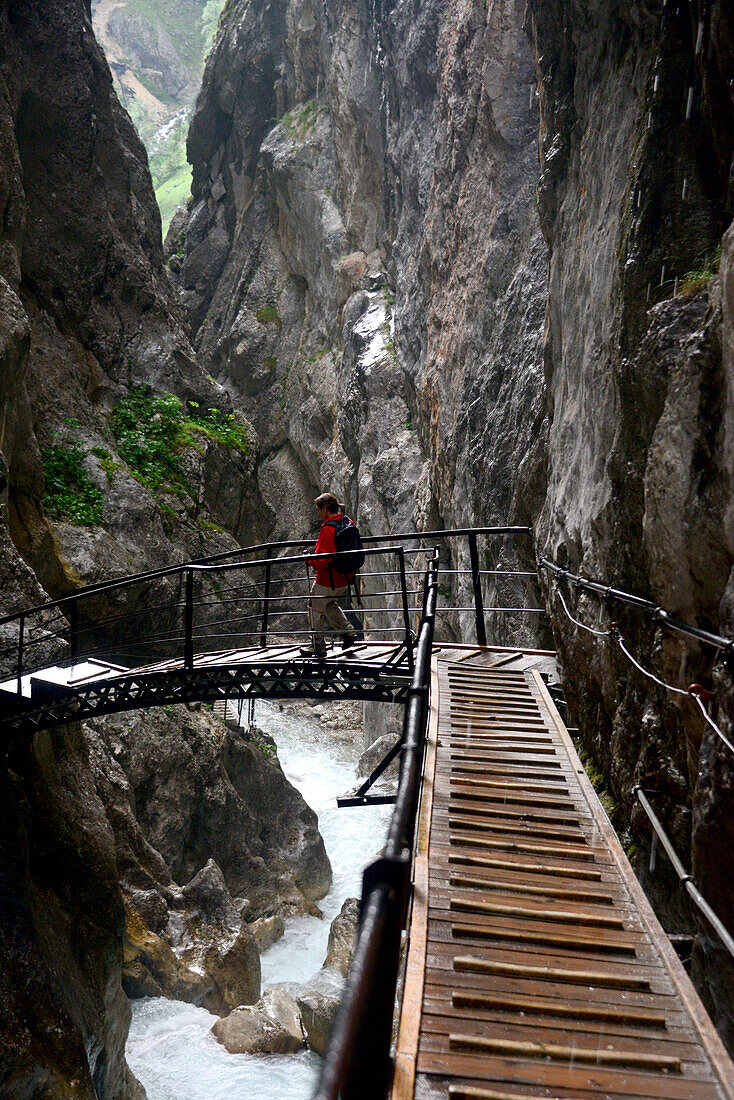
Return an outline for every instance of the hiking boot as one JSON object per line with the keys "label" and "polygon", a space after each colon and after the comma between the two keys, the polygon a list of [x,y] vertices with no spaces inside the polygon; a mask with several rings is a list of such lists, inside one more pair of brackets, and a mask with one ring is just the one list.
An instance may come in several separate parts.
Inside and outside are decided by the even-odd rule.
{"label": "hiking boot", "polygon": [[356,639],[356,633],[351,633],[353,634],[343,636],[341,647],[342,651],[346,651],[351,649],[354,647]]}
{"label": "hiking boot", "polygon": [[325,647],[317,648],[310,646],[305,646],[300,648],[300,654],[305,657],[311,658],[317,660],[324,660],[327,656],[327,651]]}

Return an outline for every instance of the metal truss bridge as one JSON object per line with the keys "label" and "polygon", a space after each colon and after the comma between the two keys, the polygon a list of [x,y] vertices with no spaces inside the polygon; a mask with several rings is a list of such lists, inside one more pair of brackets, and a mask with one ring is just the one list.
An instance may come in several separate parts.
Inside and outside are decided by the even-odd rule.
{"label": "metal truss bridge", "polygon": [[[456,636],[470,624],[483,645],[494,615],[511,615],[515,621],[545,615],[537,597],[537,578],[528,529],[507,527],[433,532],[366,539],[367,563],[345,601],[360,642],[342,655],[337,639],[324,663],[302,657],[300,649],[310,638],[307,604],[310,581],[308,542],[267,544],[78,589],[68,596],[0,619],[0,739],[109,713],[170,704],[253,698],[342,698],[405,703],[412,679],[415,642],[425,612],[429,572],[432,564],[445,598],[441,611]],[[497,596],[512,588],[512,607],[495,607]]]}
{"label": "metal truss bridge", "polygon": [[[212,702],[226,716],[237,701],[256,698],[358,699],[404,703],[403,736],[369,778],[340,805],[395,802],[384,850],[364,872],[360,929],[340,1009],[325,1054],[315,1100],[654,1100],[734,1100],[734,1068],[669,941],[649,905],[588,780],[558,709],[553,651],[525,647],[547,630],[530,530],[507,527],[414,533],[369,539],[366,564],[346,608],[359,641],[343,652],[336,641],[324,661],[300,653],[311,634],[306,611],[310,577],[306,543],[269,544],[80,589],[68,596],[0,619],[0,743],[96,715],[192,701]],[[650,602],[572,574],[544,560],[538,564],[566,582],[636,606],[673,631],[731,655],[732,643],[675,620]],[[398,754],[401,772],[396,795],[374,794],[372,785]],[[734,941],[704,902],[701,910],[732,954]],[[515,647],[488,644],[499,623]]]}

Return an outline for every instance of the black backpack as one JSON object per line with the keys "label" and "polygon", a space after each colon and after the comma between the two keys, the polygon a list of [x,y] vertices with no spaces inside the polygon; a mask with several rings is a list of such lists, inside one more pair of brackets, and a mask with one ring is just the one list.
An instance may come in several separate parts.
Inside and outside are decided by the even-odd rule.
{"label": "black backpack", "polygon": [[334,529],[334,539],[337,551],[332,561],[332,565],[336,571],[344,576],[351,578],[363,565],[366,557],[358,529],[352,520],[344,515],[341,519],[328,521]]}

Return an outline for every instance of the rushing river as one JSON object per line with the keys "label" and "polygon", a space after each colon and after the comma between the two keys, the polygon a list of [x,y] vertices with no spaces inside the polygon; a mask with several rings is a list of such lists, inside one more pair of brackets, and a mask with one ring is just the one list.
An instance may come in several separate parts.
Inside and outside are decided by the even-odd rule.
{"label": "rushing river", "polygon": [[[282,712],[276,704],[258,702],[255,722],[277,740],[279,758],[286,774],[316,813],[334,873],[331,892],[319,903],[325,918],[304,917],[287,922],[285,936],[261,956],[263,988],[284,981],[305,982],[321,967],[325,956],[330,923],[348,896],[359,896],[362,869],[378,850],[385,835],[391,807],[338,810],[334,798],[353,785],[360,746],[323,728],[314,714],[293,714],[286,704]],[[217,1018],[202,1008],[157,998],[133,1002],[133,1017],[127,1048],[128,1064],[146,1089],[150,1100],[257,1100],[274,1097],[280,1100],[307,1100],[315,1084],[320,1059],[309,1051],[294,1055],[267,1056],[229,1055],[209,1032]]]}

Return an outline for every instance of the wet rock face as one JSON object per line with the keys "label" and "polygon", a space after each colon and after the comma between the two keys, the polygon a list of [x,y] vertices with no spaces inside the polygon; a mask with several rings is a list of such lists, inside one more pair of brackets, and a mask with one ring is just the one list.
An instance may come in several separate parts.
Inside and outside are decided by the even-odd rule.
{"label": "wet rock face", "polygon": [[[516,521],[532,525],[538,549],[561,563],[651,596],[681,617],[723,630],[732,558],[731,501],[732,242],[725,236],[720,268],[715,254],[732,214],[732,16],[725,6],[631,4],[601,0],[583,8],[568,0],[494,4],[470,0],[375,5],[349,0],[320,5],[290,0],[275,17],[269,4],[234,5],[209,64],[189,149],[195,164],[195,198],[179,280],[194,310],[199,352],[255,423],[265,456],[260,473],[276,532],[287,500],[293,535],[308,528],[308,496],[328,482],[367,530]],[[545,591],[571,709],[643,853],[650,835],[629,793],[636,781],[650,789],[676,841],[725,913],[732,864],[714,838],[716,821],[730,813],[729,766],[712,757],[699,711],[638,677],[615,643],[573,628],[550,586]],[[689,650],[632,614],[614,610],[623,636],[640,658],[683,687],[710,674],[711,655]],[[664,871],[647,884],[671,932],[691,921]],[[571,592],[570,605],[582,620],[605,628],[610,618],[596,601]],[[501,639],[526,641],[539,633],[520,619],[501,624]],[[274,121],[248,127],[239,123],[265,104]],[[445,624],[470,636],[469,622]]]}
{"label": "wet rock face", "polygon": [[[537,110],[533,58],[523,27],[523,8],[513,3],[400,5],[391,13],[363,0],[343,0],[325,5],[293,0],[279,8],[258,1],[231,7],[209,60],[188,147],[194,166],[194,201],[177,279],[192,314],[199,356],[255,424],[264,456],[258,480],[270,508],[274,534],[301,535],[312,528],[311,498],[326,484],[338,494],[366,532],[527,519],[542,501],[544,420],[542,342],[547,257],[533,197],[537,180]],[[534,631],[519,619],[505,634],[529,638]],[[520,470],[519,481],[509,482],[505,470]]]}
{"label": "wet rock face", "polygon": [[[91,736],[99,739],[98,781],[115,829],[122,875],[131,887],[141,890],[162,887],[171,899],[179,884],[190,883],[183,896],[206,915],[207,905],[206,878],[200,883],[197,877],[212,858],[230,895],[241,900],[237,912],[250,921],[283,908],[303,912],[328,891],[331,881],[331,868],[317,826],[316,816],[286,779],[275,757],[267,756],[245,739],[241,731],[225,727],[205,706],[195,712],[177,706],[166,711],[112,716],[90,722]],[[211,904],[218,913],[222,908],[221,891],[212,887]]]}
{"label": "wet rock face", "polygon": [[344,987],[344,980],[352,959],[359,922],[359,901],[354,898],[348,898],[331,924],[326,955],[323,966],[309,981],[300,986],[288,986],[289,990],[295,998],[309,1046],[319,1054],[324,1055],[330,1031],[338,1011]]}
{"label": "wet rock face", "polygon": [[327,948],[327,953],[323,966],[327,969],[337,969],[345,976],[350,965],[356,941],[356,937],[359,924],[359,900],[355,898],[349,898],[344,902],[340,912],[332,922],[330,929]]}
{"label": "wet rock face", "polygon": [[124,916],[117,878],[113,836],[93,784],[81,729],[72,725],[13,748],[0,781],[1,807],[0,883],[3,902],[0,923],[0,1002],[2,1009],[0,1044],[4,1093],[9,1096],[79,1097],[87,1100],[137,1100],[145,1094],[127,1069],[123,1053],[131,1013],[121,985],[121,944]]}
{"label": "wet rock face", "polygon": [[247,742],[241,732],[225,728],[206,707],[192,714],[176,707],[171,712],[113,716],[94,724],[101,728],[128,780],[138,822],[151,845],[161,854],[177,883],[188,882],[211,857],[217,861],[231,895],[248,899],[245,914],[251,920],[287,904],[302,911],[328,891],[332,872],[317,826],[316,816],[285,778],[278,764]]}
{"label": "wet rock face", "polygon": [[[548,492],[536,526],[540,547],[562,563],[651,597],[683,619],[727,633],[729,577],[734,554],[729,519],[731,492],[729,364],[731,360],[731,243],[726,233],[718,277],[715,250],[731,218],[732,94],[729,81],[733,42],[731,13],[692,4],[654,7],[599,2],[583,15],[572,3],[531,3],[530,28],[538,58],[541,105],[539,205],[550,257],[545,364],[548,392]],[[631,822],[640,849],[649,845],[649,829],[629,793],[635,781],[647,789],[712,905],[730,920],[731,859],[721,850],[731,812],[731,761],[693,704],[662,691],[635,673],[615,643],[575,630],[549,592],[567,693],[582,730]],[[697,679],[710,683],[712,655],[680,643],[638,616],[571,592],[571,606],[582,621],[605,628],[614,617],[629,648],[667,680],[684,688]],[[671,931],[687,922],[679,895],[663,869],[646,882]],[[730,1041],[732,1005],[724,989],[731,976],[710,986],[714,1017]],[[728,674],[721,670],[716,711],[724,722],[731,705]],[[706,933],[698,973],[714,970]]]}
{"label": "wet rock face", "polygon": [[258,473],[274,536],[289,537],[309,533],[313,525],[312,499],[321,485],[328,483],[358,516],[365,531],[410,526],[415,521],[415,486],[424,471],[424,460],[411,420],[409,382],[399,364],[391,334],[393,300],[386,272],[386,253],[380,251],[385,219],[381,200],[383,137],[379,124],[382,91],[369,5],[347,2],[325,7],[298,0],[282,6],[258,3],[233,5],[210,57],[188,144],[194,167],[194,197],[178,281],[191,313],[200,358],[255,424],[264,458]]}
{"label": "wet rock face", "polygon": [[[0,350],[0,396],[5,412],[1,447],[8,476],[3,498],[11,538],[53,594],[109,574],[116,565],[126,573],[234,546],[216,527],[238,535],[254,522],[248,498],[256,499],[253,450],[249,462],[235,463],[225,447],[205,445],[199,463],[189,456],[197,491],[165,512],[165,501],[133,478],[119,455],[108,414],[137,384],[198,401],[202,407],[227,407],[226,395],[196,363],[188,334],[188,322],[163,268],[160,222],[143,146],[114,93],[107,63],[95,40],[85,0],[57,0],[45,5],[7,2],[0,9],[0,79],[3,93],[0,124],[0,186],[5,214],[0,232],[0,312],[3,334]],[[58,516],[51,522],[43,507],[44,485],[41,450],[74,445],[84,452],[84,475],[102,496],[105,525],[90,529]]]}
{"label": "wet rock face", "polygon": [[477,3],[399,5],[381,31],[392,64],[385,67],[391,106],[388,127],[390,175],[386,194],[394,235],[393,256],[396,284],[396,349],[417,395],[415,425],[431,460],[430,507],[449,526],[480,522],[527,522],[542,499],[545,411],[541,348],[546,294],[546,252],[536,210],[538,120],[534,64],[523,29],[524,5],[505,2],[486,6]]}
{"label": "wet rock face", "polygon": [[176,707],[144,715],[121,715],[96,720],[85,727],[96,785],[114,832],[117,864],[126,907],[124,987],[130,996],[161,995],[200,1004],[220,1015],[258,1000],[261,985],[260,952],[283,934],[283,916],[317,911],[314,902],[330,889],[331,869],[313,812],[285,778],[266,740],[258,747],[237,728],[224,725],[207,709]]}

